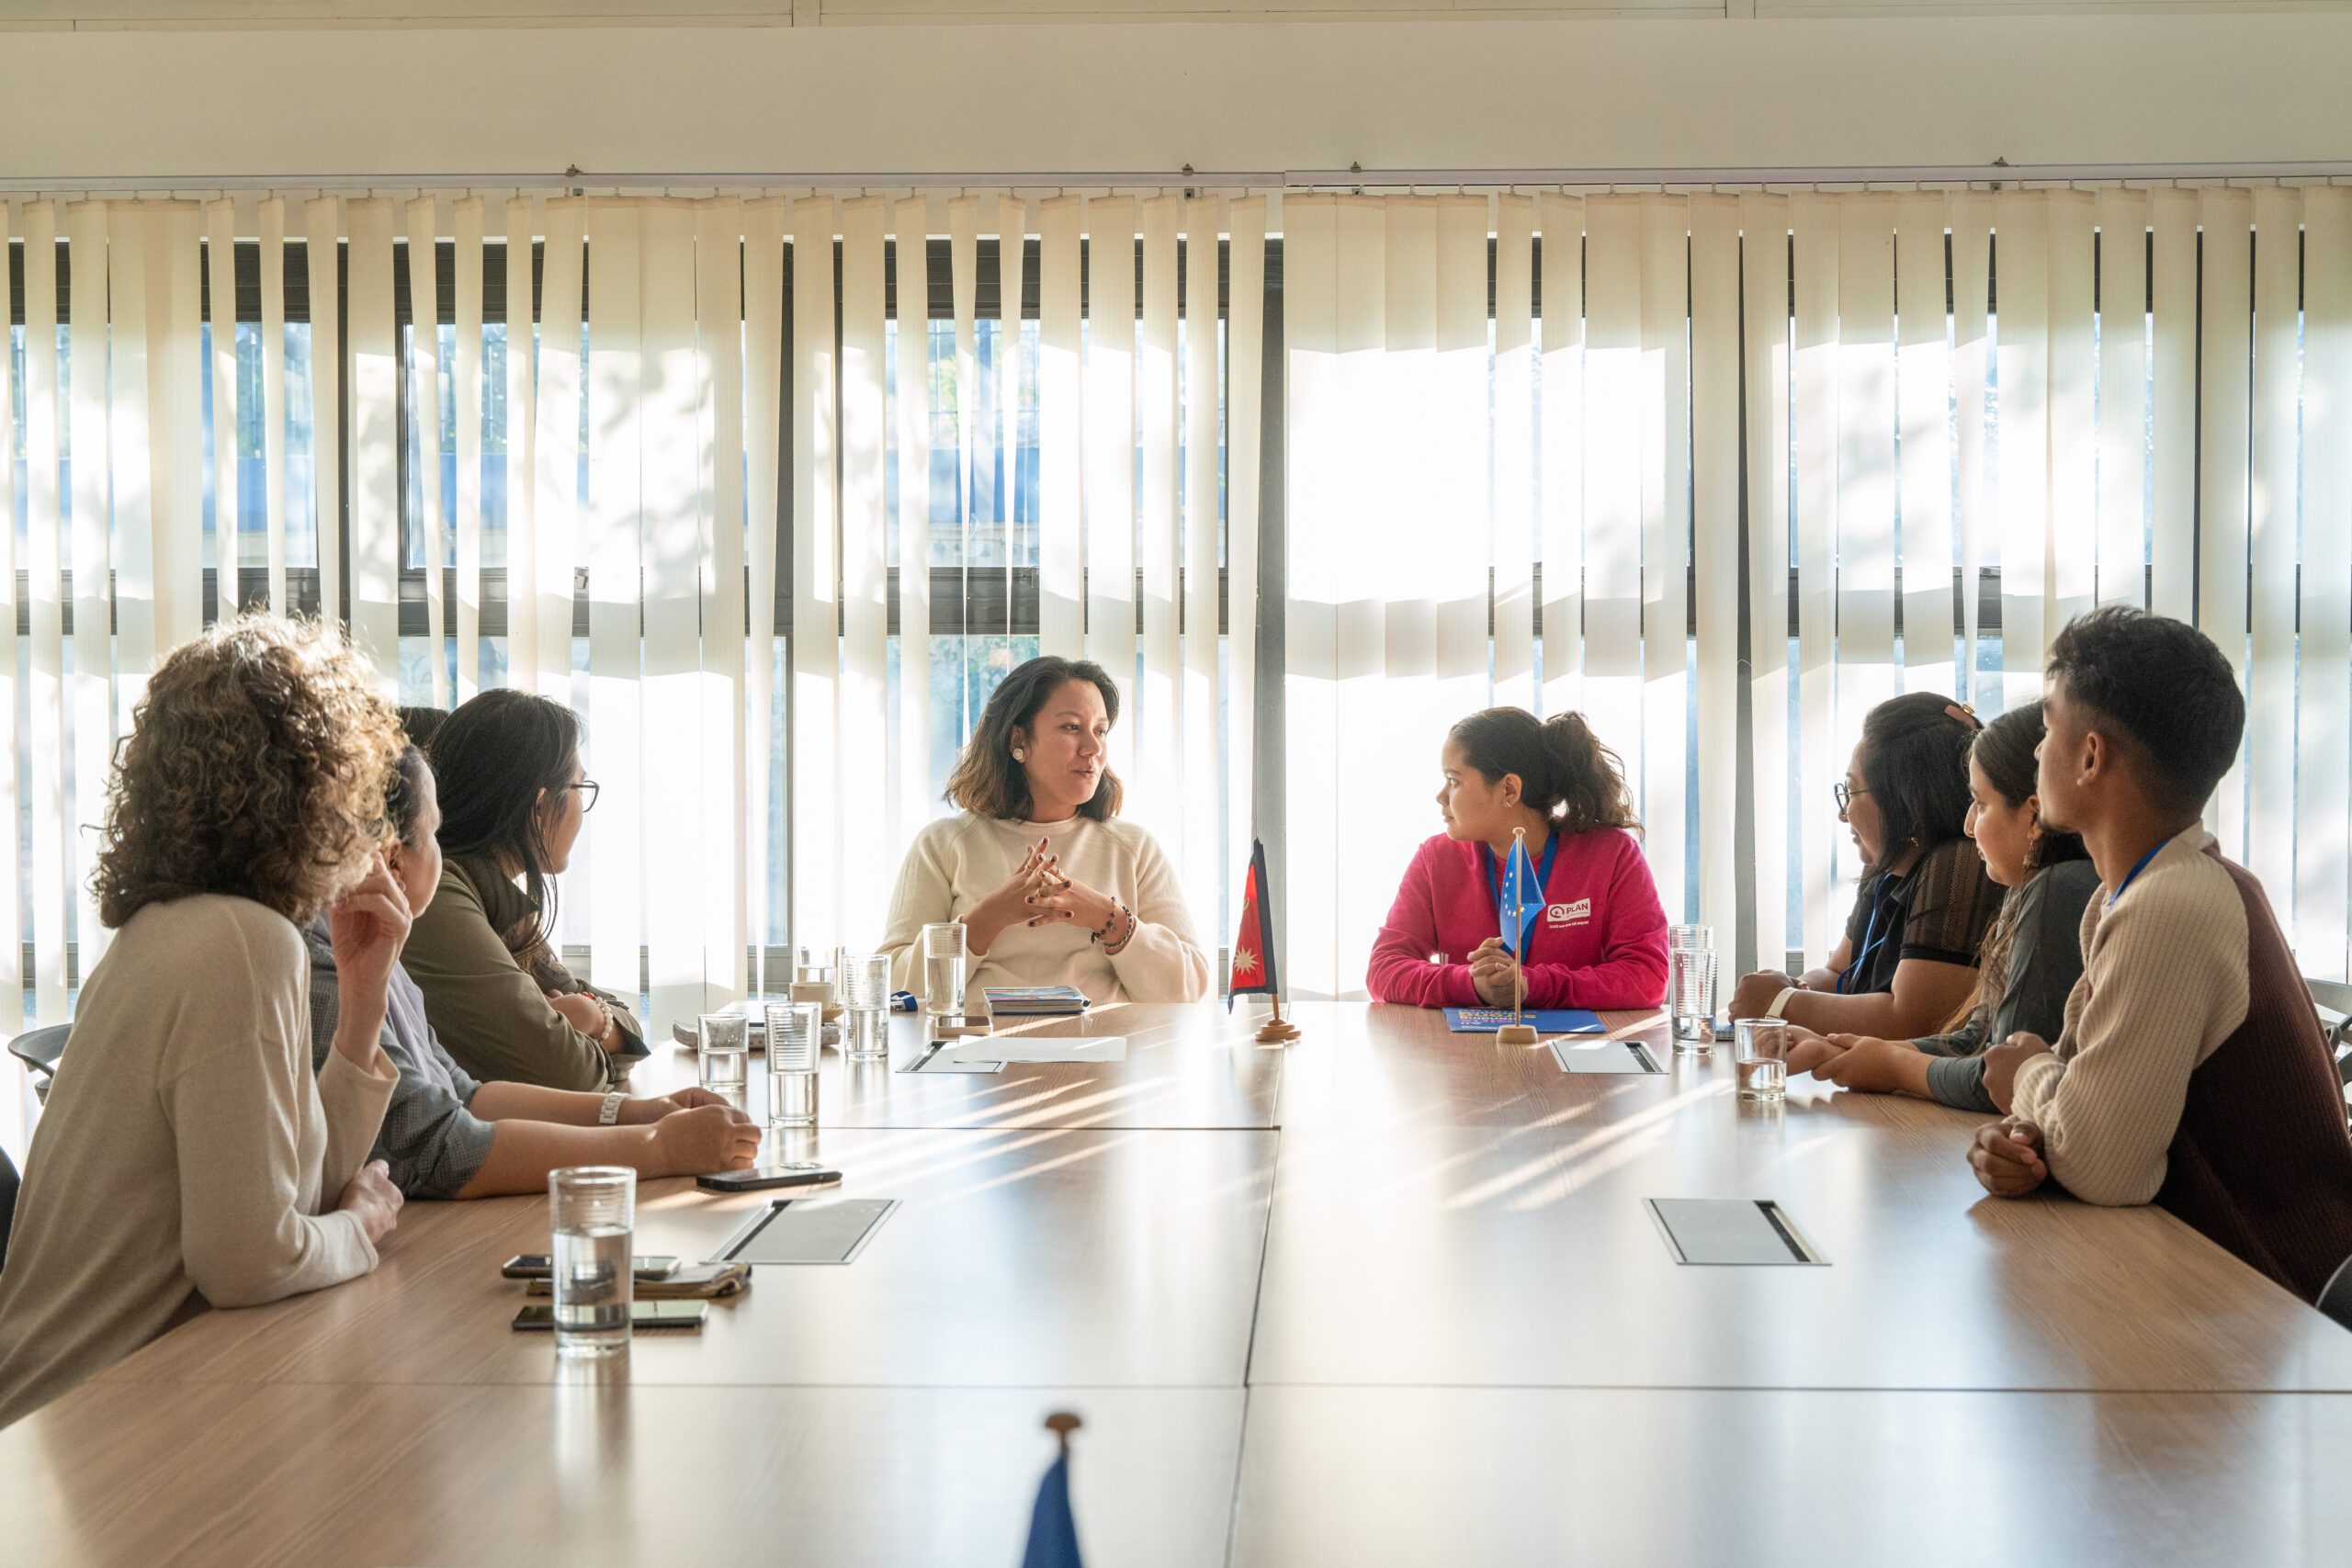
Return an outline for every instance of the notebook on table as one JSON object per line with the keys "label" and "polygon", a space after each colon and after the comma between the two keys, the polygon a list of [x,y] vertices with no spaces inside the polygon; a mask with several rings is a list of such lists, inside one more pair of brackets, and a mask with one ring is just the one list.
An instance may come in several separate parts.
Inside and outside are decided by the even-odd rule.
{"label": "notebook on table", "polygon": [[[1605,1033],[1608,1030],[1595,1012],[1583,1010],[1544,1010],[1522,1011],[1516,1021],[1525,1022],[1544,1034]],[[1448,1008],[1443,1010],[1450,1032],[1491,1032],[1516,1021],[1510,1010],[1482,1008]]]}
{"label": "notebook on table", "polygon": [[1034,987],[992,987],[982,989],[989,1015],[1001,1017],[1073,1015],[1085,1011],[1091,1004],[1083,992],[1070,986],[1041,986]]}

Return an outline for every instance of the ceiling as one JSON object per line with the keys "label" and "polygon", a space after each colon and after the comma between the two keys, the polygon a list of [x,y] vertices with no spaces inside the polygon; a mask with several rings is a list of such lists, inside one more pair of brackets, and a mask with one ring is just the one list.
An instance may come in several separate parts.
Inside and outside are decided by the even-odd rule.
{"label": "ceiling", "polygon": [[1467,20],[1651,17],[1716,20],[1774,17],[2347,10],[2352,0],[1468,0],[1453,6],[1424,0],[0,0],[0,29],[148,30],[235,28],[591,27],[772,27],[874,24],[999,24],[1141,21]]}

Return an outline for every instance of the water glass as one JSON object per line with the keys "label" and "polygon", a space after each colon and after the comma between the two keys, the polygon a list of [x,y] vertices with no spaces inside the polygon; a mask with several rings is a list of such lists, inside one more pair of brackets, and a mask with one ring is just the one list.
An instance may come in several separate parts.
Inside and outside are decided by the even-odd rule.
{"label": "water glass", "polygon": [[1711,1048],[1714,1039],[1714,1007],[1717,955],[1711,947],[1669,947],[1668,1002],[1671,1030],[1678,1051],[1704,1052]]}
{"label": "water glass", "polygon": [[799,945],[795,948],[795,961],[789,995],[794,1001],[831,1004],[835,998],[835,984],[840,948]]}
{"label": "water glass", "polygon": [[818,1072],[822,1033],[822,1006],[813,1001],[769,1005],[765,1010],[769,1077],[768,1125],[777,1129],[809,1127],[816,1122],[818,1111]]}
{"label": "water glass", "polygon": [[737,1012],[699,1014],[697,1059],[702,1088],[740,1104],[747,1086],[749,1045],[747,1018]]}
{"label": "water glass", "polygon": [[552,1169],[548,1180],[555,1328],[558,1356],[566,1359],[598,1359],[625,1355],[628,1349],[633,1297],[632,1240],[636,1172],[626,1167],[594,1166]]}
{"label": "water glass", "polygon": [[1702,924],[1682,924],[1669,927],[1669,951],[1696,950],[1712,951],[1714,945],[1712,928]]}
{"label": "water glass", "polygon": [[933,1021],[962,1016],[965,1010],[967,953],[965,927],[960,921],[924,925],[922,934],[923,995],[926,1015]]}
{"label": "water glass", "polygon": [[888,1057],[888,1013],[890,993],[890,965],[888,956],[880,954],[843,954],[838,973],[838,987],[846,1013],[843,1033],[844,1057],[851,1061],[865,1061]]}
{"label": "water glass", "polygon": [[1778,1103],[1785,1099],[1786,1057],[1791,1037],[1790,1027],[1784,1020],[1773,1018],[1750,1018],[1738,1021],[1735,1026],[1735,1064],[1739,1100]]}

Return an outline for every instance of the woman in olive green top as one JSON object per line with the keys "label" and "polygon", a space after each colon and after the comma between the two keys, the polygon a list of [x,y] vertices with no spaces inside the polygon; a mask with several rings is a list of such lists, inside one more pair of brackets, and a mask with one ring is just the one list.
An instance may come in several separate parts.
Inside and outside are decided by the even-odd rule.
{"label": "woman in olive green top", "polygon": [[464,703],[433,731],[425,752],[435,773],[443,817],[437,838],[446,860],[433,900],[413,925],[401,963],[424,994],[428,1022],[452,1057],[473,1077],[579,1090],[605,1090],[625,1077],[630,1061],[646,1054],[638,1022],[621,999],[584,985],[565,971],[554,949],[554,876],[563,872],[597,786],[584,778],[579,755],[580,722],[571,710],[545,697],[501,688]]}

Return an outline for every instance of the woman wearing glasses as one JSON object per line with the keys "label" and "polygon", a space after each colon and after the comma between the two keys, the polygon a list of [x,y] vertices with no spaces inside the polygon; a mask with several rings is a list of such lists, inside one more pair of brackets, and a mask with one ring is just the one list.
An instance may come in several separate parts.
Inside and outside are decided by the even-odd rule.
{"label": "woman wearing glasses", "polygon": [[457,1063],[474,1077],[580,1090],[608,1090],[644,1053],[640,1026],[619,998],[580,983],[561,964],[555,947],[555,877],[563,872],[598,786],[584,776],[579,753],[581,724],[571,710],[546,697],[502,688],[484,693],[457,708],[433,733],[426,753],[435,777],[443,818],[436,838],[446,858],[438,887],[413,928],[402,964],[424,995],[428,1023]]}
{"label": "woman wearing glasses", "polygon": [[1771,970],[1745,976],[1732,996],[1731,1017],[1780,1016],[1809,1032],[1902,1039],[1930,1035],[1969,998],[1976,987],[1978,955],[2004,897],[1964,832],[1971,804],[1967,755],[1980,726],[1970,711],[1936,694],[1917,693],[1889,700],[1871,709],[1835,799],[1863,867],[1854,911],[1827,967],[1796,978]]}

